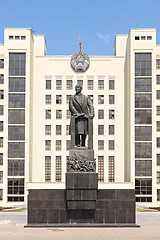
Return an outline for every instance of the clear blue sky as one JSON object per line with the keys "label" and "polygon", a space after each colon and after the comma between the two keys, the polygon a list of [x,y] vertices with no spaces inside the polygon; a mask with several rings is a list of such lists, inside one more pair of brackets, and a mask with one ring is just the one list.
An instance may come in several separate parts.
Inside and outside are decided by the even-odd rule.
{"label": "clear blue sky", "polygon": [[160,0],[82,0],[7,0],[1,0],[0,7],[0,43],[3,43],[3,27],[17,27],[32,28],[33,34],[44,34],[46,38],[48,55],[71,55],[79,50],[78,46],[79,36],[81,34],[82,44],[82,51],[86,52],[89,55],[113,55],[113,46],[116,33],[117,34],[128,34],[130,28],[157,28],[157,44],[160,44]]}

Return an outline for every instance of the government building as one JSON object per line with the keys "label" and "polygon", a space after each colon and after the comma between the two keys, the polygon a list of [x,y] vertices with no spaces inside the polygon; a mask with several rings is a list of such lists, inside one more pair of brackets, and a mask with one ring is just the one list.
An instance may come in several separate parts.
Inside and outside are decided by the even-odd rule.
{"label": "government building", "polygon": [[83,88],[82,93],[89,96],[94,105],[95,115],[93,122],[93,147],[95,154],[99,183],[97,188],[110,189],[117,187],[125,189],[135,188],[136,201],[138,205],[160,206],[160,45],[156,45],[156,29],[131,29],[127,35],[116,35],[113,56],[87,56],[89,65],[87,71],[77,71],[71,64],[72,56],[47,56],[47,49],[44,35],[33,35],[30,28],[4,28],[4,44],[0,44],[0,206],[9,206],[27,203],[27,197],[28,189],[65,189],[65,176],[70,146],[69,128],[70,124],[70,114],[68,106],[70,96],[75,94],[75,85],[79,83]]}

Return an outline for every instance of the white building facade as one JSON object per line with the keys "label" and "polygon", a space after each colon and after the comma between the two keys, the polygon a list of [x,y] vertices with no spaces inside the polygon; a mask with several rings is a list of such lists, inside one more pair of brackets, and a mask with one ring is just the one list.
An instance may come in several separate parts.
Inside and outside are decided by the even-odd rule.
{"label": "white building facade", "polygon": [[116,35],[114,50],[114,56],[90,56],[90,66],[86,72],[75,72],[70,65],[71,56],[47,56],[45,37],[41,35],[32,35],[31,29],[5,28],[4,33],[4,44],[0,44],[0,205],[5,206],[17,205],[27,202],[27,188],[65,188],[65,176],[67,159],[69,155],[70,139],[69,133],[70,115],[68,108],[69,97],[75,93],[74,87],[77,83],[83,86],[83,94],[91,96],[95,110],[93,144],[96,158],[99,183],[99,188],[127,188],[134,187],[137,203],[150,206],[160,206],[160,46],[156,45],[156,29],[131,29],[128,35]]}

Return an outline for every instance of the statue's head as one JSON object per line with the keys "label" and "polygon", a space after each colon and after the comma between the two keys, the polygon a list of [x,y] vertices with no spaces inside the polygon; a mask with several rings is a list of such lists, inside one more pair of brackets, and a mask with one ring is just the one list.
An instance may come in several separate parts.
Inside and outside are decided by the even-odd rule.
{"label": "statue's head", "polygon": [[75,88],[76,93],[80,93],[82,90],[82,86],[80,85],[76,85]]}

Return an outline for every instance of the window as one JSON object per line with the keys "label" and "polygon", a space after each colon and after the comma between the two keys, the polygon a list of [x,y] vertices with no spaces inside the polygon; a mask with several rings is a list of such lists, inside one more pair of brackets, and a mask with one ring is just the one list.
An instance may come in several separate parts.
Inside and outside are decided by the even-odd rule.
{"label": "window", "polygon": [[157,121],[156,123],[156,127],[157,127],[156,129],[159,133],[160,129],[160,121]]}
{"label": "window", "polygon": [[8,158],[25,158],[25,143],[23,142],[9,142],[8,145]]}
{"label": "window", "polygon": [[104,110],[98,110],[98,119],[104,119]]}
{"label": "window", "polygon": [[58,90],[62,89],[62,81],[60,80],[56,80],[56,89]]}
{"label": "window", "polygon": [[8,160],[8,176],[24,176],[25,161],[23,160]]}
{"label": "window", "polygon": [[159,167],[160,163],[160,154],[157,154],[157,164]]}
{"label": "window", "polygon": [[160,115],[160,106],[156,106],[156,115]]}
{"label": "window", "polygon": [[0,147],[3,147],[3,137],[0,137]]}
{"label": "window", "polygon": [[157,147],[160,147],[160,137],[157,137]]}
{"label": "window", "polygon": [[135,193],[138,194],[152,194],[152,179],[148,178],[142,179],[144,178],[137,178],[135,181]]}
{"label": "window", "polygon": [[69,103],[71,95],[66,95],[66,104],[70,104]]}
{"label": "window", "polygon": [[159,99],[160,99],[160,90],[157,90],[156,93],[156,98]]}
{"label": "window", "polygon": [[160,82],[160,75],[156,75],[156,82],[159,86]]}
{"label": "window", "polygon": [[0,201],[3,200],[3,189],[0,189]]}
{"label": "window", "polygon": [[26,40],[26,36],[21,36],[21,40]]}
{"label": "window", "polygon": [[45,135],[51,135],[51,125],[45,125]]}
{"label": "window", "polygon": [[114,135],[114,125],[109,125],[109,135]]}
{"label": "window", "polygon": [[160,59],[156,59],[156,68],[159,69],[160,69]]}
{"label": "window", "polygon": [[114,150],[114,140],[109,140],[109,150]]}
{"label": "window", "polygon": [[56,119],[62,119],[62,110],[56,110]]}
{"label": "window", "polygon": [[0,171],[0,183],[3,183],[3,171]]}
{"label": "window", "polygon": [[108,171],[109,169],[109,182],[114,182],[114,156],[109,156],[109,164],[108,169],[109,167]]}
{"label": "window", "polygon": [[0,99],[4,99],[4,90],[0,90]]}
{"label": "window", "polygon": [[24,197],[8,197],[7,200],[8,198],[8,202],[24,202]]}
{"label": "window", "polygon": [[0,153],[0,165],[3,165],[3,153]]}
{"label": "window", "polygon": [[93,105],[94,98],[93,100],[93,95],[88,95],[88,96],[90,99]]}
{"label": "window", "polygon": [[66,125],[66,135],[69,135],[69,131],[70,125]]}
{"label": "window", "polygon": [[136,142],[135,145],[135,158],[144,158],[142,159],[147,158],[152,158],[152,143]]}
{"label": "window", "polygon": [[160,189],[157,189],[157,201],[160,201]]}
{"label": "window", "polygon": [[45,150],[51,150],[51,140],[45,140]]}
{"label": "window", "polygon": [[88,90],[93,90],[93,80],[88,80]]}
{"label": "window", "polygon": [[70,140],[66,140],[66,149],[67,151],[70,150]]}
{"label": "window", "polygon": [[136,160],[135,163],[135,175],[138,176],[152,176],[152,161],[150,160]]}
{"label": "window", "polygon": [[10,77],[9,80],[9,92],[25,92],[25,78],[23,77]]}
{"label": "window", "polygon": [[98,104],[104,104],[104,95],[98,95]]}
{"label": "window", "polygon": [[0,59],[0,68],[4,68],[4,59]]}
{"label": "window", "polygon": [[109,119],[114,119],[115,116],[114,111],[115,110],[109,110]]}
{"label": "window", "polygon": [[150,78],[136,78],[135,81],[135,92],[151,92],[152,90],[152,79]]}
{"label": "window", "polygon": [[152,202],[152,197],[136,197],[136,202]]}
{"label": "window", "polygon": [[104,88],[104,80],[98,80],[98,88],[99,90],[103,90]]}
{"label": "window", "polygon": [[98,181],[100,182],[104,182],[104,157],[102,156],[98,156]]}
{"label": "window", "polygon": [[113,95],[109,95],[109,104],[114,104],[115,102],[115,96]]}
{"label": "window", "polygon": [[4,84],[4,75],[2,74],[0,74],[0,84]]}
{"label": "window", "polygon": [[62,104],[62,95],[56,95],[56,104]]}
{"label": "window", "polygon": [[45,110],[45,118],[47,119],[51,119],[51,110]]}
{"label": "window", "polygon": [[73,87],[72,80],[67,80],[66,84],[67,82],[67,90],[71,90]]}
{"label": "window", "polygon": [[[26,53],[9,53],[9,75],[12,76],[25,76],[26,72],[25,66],[26,64]],[[16,37],[15,38],[16,40]]]}
{"label": "window", "polygon": [[98,135],[104,135],[104,125],[98,125]]}
{"label": "window", "polygon": [[148,126],[136,126],[135,129],[135,141],[152,141],[152,127]]}
{"label": "window", "polygon": [[0,105],[0,115],[3,115],[4,113],[4,106],[2,105]]}
{"label": "window", "polygon": [[2,121],[0,121],[0,131],[3,131],[4,122]]}
{"label": "window", "polygon": [[62,129],[61,125],[56,125],[56,135],[61,135],[62,130],[60,129]]}
{"label": "window", "polygon": [[140,40],[140,37],[139,36],[135,36],[135,40]]}
{"label": "window", "polygon": [[25,108],[25,94],[9,94],[9,98],[8,107],[11,108]]}
{"label": "window", "polygon": [[47,104],[51,104],[51,95],[46,95],[45,98],[45,103]]}
{"label": "window", "polygon": [[61,140],[56,140],[56,151],[61,151]]}
{"label": "window", "polygon": [[81,85],[79,86],[83,87],[83,80],[77,80],[77,85]]}
{"label": "window", "polygon": [[152,40],[152,36],[147,36],[147,40]]}
{"label": "window", "polygon": [[69,110],[66,110],[66,118],[69,119],[70,119],[71,115],[71,114]]}
{"label": "window", "polygon": [[25,124],[25,110],[17,110],[9,109],[8,112],[8,123],[11,124]]}
{"label": "window", "polygon": [[51,156],[45,156],[45,182],[51,182]]}
{"label": "window", "polygon": [[21,38],[19,36],[15,36],[15,40],[19,40]]}
{"label": "window", "polygon": [[25,126],[8,126],[8,140],[25,140]]}
{"label": "window", "polygon": [[17,195],[24,194],[24,179],[22,178],[16,178],[18,179],[14,178],[9,178],[8,181],[8,194],[12,194]]}
{"label": "window", "polygon": [[135,53],[135,76],[151,76],[152,74],[152,62],[151,57],[152,59],[152,54],[150,53]]}
{"label": "window", "polygon": [[158,170],[157,173],[157,184],[160,184],[160,172]]}
{"label": "window", "polygon": [[9,36],[9,40],[13,40],[15,38],[13,36]]}
{"label": "window", "polygon": [[147,38],[145,36],[141,36],[141,40],[145,40]]}
{"label": "window", "polygon": [[152,108],[152,94],[140,94],[142,93],[138,94],[140,93],[137,94],[136,92],[135,97],[135,108]]}
{"label": "window", "polygon": [[56,156],[56,182],[61,182],[61,167],[62,163],[61,156]]}
{"label": "window", "polygon": [[98,140],[98,150],[104,150],[104,140]]}
{"label": "window", "polygon": [[151,124],[152,122],[152,110],[135,110],[135,124]]}
{"label": "window", "polygon": [[46,80],[46,89],[51,89],[51,80]]}
{"label": "window", "polygon": [[109,80],[109,90],[114,90],[115,88],[115,81],[113,80]]}

